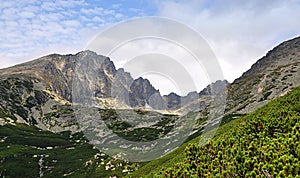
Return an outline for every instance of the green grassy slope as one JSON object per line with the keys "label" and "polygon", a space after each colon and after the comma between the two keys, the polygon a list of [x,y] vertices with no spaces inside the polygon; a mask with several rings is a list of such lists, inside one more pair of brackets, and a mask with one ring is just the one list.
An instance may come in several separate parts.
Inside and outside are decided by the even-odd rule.
{"label": "green grassy slope", "polygon": [[[123,161],[113,159],[106,155],[102,154],[96,149],[94,149],[92,145],[88,144],[82,133],[75,134],[71,135],[70,132],[65,132],[57,134],[51,132],[40,130],[35,127],[22,124],[12,125],[8,124],[0,127],[0,177],[11,177],[16,178],[20,177],[24,178],[31,177],[40,177],[41,174],[44,177],[61,177],[65,176],[70,177],[108,177],[113,176],[124,177],[127,173],[122,171],[125,169],[130,170],[135,169],[135,164],[125,163]],[[109,169],[105,167],[110,165]]]}
{"label": "green grassy slope", "polygon": [[[182,146],[176,151],[160,159],[151,162],[142,167],[131,175],[133,177],[229,177],[271,177],[299,177],[300,173],[300,86],[284,96],[271,102],[263,107],[252,113],[230,122],[220,127],[215,137],[206,144],[198,145],[199,137]],[[185,151],[181,151],[185,148]]]}
{"label": "green grassy slope", "polygon": [[[123,177],[139,167],[142,163],[130,163],[114,159],[104,154],[101,154],[97,149],[90,145],[82,133],[73,135],[69,132],[55,133],[41,130],[33,126],[29,126],[24,124],[17,124],[14,116],[0,109],[0,117],[2,122],[12,120],[10,124],[0,126],[0,177],[39,177],[41,174],[44,177],[60,177],[64,176],[75,177],[108,177],[112,176]],[[140,141],[156,139],[159,134],[168,132],[170,125],[176,117],[172,115],[161,115],[161,121],[156,124],[151,128],[147,130],[137,129],[126,129],[132,126],[124,122],[120,122],[117,118],[116,111],[110,110],[100,110],[102,118],[107,122],[108,127],[112,129],[115,133],[120,135],[127,139],[136,139],[136,141]],[[60,114],[56,112],[52,114]],[[169,124],[167,128],[165,124]]]}

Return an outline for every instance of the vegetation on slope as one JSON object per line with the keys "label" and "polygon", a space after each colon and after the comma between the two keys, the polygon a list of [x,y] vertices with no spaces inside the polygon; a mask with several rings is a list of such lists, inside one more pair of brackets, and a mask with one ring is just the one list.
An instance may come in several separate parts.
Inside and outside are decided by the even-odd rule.
{"label": "vegetation on slope", "polygon": [[35,127],[22,124],[7,124],[0,127],[0,177],[21,177],[25,178],[30,177],[83,177],[108,177],[112,176],[123,177],[131,171],[135,170],[136,164],[128,163],[114,159],[100,152],[91,145],[87,143],[87,141],[82,133],[72,134],[69,132],[64,132],[57,134],[47,131],[40,130]]}
{"label": "vegetation on slope", "polygon": [[[126,115],[126,110],[121,110],[117,111],[113,109],[98,109],[101,115],[101,119],[104,120],[108,128],[112,130],[116,134],[120,137],[130,141],[145,142],[155,140],[163,136],[171,131],[175,124],[176,119],[178,119],[177,115],[162,114],[152,111],[148,111],[136,110],[137,115],[135,115],[135,120],[139,120],[143,122],[147,123],[147,117],[151,117],[156,119],[153,120],[158,121],[154,124],[146,127],[140,127],[136,128],[132,125],[121,119],[117,112],[123,112],[121,117],[128,116],[130,117],[130,115]],[[147,111],[147,116],[146,114]]]}
{"label": "vegetation on slope", "polygon": [[[166,168],[156,175],[160,177],[258,177],[300,177],[300,86],[296,89],[284,96],[271,102],[265,106],[250,114],[239,119],[238,127],[232,126],[236,129],[231,129],[220,136],[214,138],[204,145],[195,144],[190,144],[185,150],[185,160],[171,167]],[[226,125],[232,124],[230,122]]]}
{"label": "vegetation on slope", "polygon": [[[136,163],[129,164],[119,160],[115,160],[101,153],[88,144],[82,134],[71,135],[70,132],[64,132],[59,134],[55,134],[47,131],[43,131],[34,127],[21,124],[0,126],[0,177],[38,177],[42,175],[45,177],[63,176],[78,177],[104,177],[115,176],[122,177],[126,175],[130,177],[139,177],[143,176],[154,177],[254,177],[295,177],[299,176],[300,160],[300,136],[299,132],[300,128],[300,87],[283,97],[273,101],[267,105],[249,115],[243,116],[238,119],[229,121],[241,115],[231,115],[225,118],[214,139],[203,145],[198,145],[199,137],[194,139],[184,144],[173,152],[159,159],[146,163],[140,164],[140,168],[132,174],[126,173],[138,168]],[[1,111],[0,114],[1,118],[13,117]]]}

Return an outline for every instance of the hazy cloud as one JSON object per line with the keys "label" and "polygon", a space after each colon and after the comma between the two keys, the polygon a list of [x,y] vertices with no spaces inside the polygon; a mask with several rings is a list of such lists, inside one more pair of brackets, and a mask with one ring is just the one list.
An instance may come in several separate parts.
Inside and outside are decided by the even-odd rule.
{"label": "hazy cloud", "polygon": [[217,0],[213,1],[207,0],[199,0],[189,1],[186,0],[182,1],[155,1],[159,10],[159,15],[164,16],[181,21],[195,28],[209,43],[215,52],[223,66],[225,77],[231,81],[241,75],[245,71],[257,60],[264,55],[270,49],[282,41],[293,37],[299,35],[300,29],[300,23],[297,21],[300,16],[300,2],[295,0],[287,1],[272,0],[262,1],[257,0],[247,1],[233,0],[229,1]]}
{"label": "hazy cloud", "polygon": [[74,53],[84,49],[87,41],[94,35],[98,33],[101,28],[110,24],[126,18],[127,17],[116,9],[104,8],[100,4],[93,2],[89,3],[89,2],[82,0],[50,1],[49,0],[41,1],[37,1],[33,0],[29,1],[16,1],[2,0],[0,6],[0,48],[1,52],[0,59],[1,61],[0,68],[6,67],[14,64],[36,58],[49,53]]}

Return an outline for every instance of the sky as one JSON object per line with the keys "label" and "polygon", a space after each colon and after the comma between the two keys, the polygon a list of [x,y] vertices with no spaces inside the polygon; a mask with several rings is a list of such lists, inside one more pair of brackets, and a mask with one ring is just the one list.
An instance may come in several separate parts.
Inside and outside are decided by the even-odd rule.
{"label": "sky", "polygon": [[[252,66],[256,61],[281,42],[295,37],[300,34],[300,25],[299,21],[300,13],[300,0],[267,0],[263,1],[259,0],[170,0],[161,1],[157,0],[109,0],[96,0],[92,1],[86,0],[65,0],[61,1],[49,0],[38,1],[34,0],[19,1],[15,0],[1,0],[0,9],[0,68],[4,68],[52,53],[69,54],[85,50],[89,42],[102,31],[113,25],[127,20],[149,16],[165,17],[182,23],[197,31],[207,42],[216,56],[221,67],[225,79],[231,82]],[[176,89],[176,85],[171,86],[172,81],[164,82],[158,76],[148,75],[150,82],[164,94]],[[122,61],[118,61],[118,56],[114,56],[113,60],[117,67],[122,67]],[[208,83],[204,82],[196,86],[198,91]],[[186,61],[187,66],[191,65]]]}

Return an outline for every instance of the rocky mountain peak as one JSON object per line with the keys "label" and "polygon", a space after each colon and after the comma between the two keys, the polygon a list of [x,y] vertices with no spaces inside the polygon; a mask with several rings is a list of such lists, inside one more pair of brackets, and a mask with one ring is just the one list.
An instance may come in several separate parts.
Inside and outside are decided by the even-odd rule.
{"label": "rocky mountain peak", "polygon": [[147,104],[149,104],[149,101],[150,97],[156,93],[158,93],[160,92],[153,87],[148,79],[145,79],[141,77],[138,77],[140,78],[134,80],[130,87],[130,102],[131,106],[141,105],[144,106]]}
{"label": "rocky mountain peak", "polygon": [[[74,55],[70,54],[69,55],[78,57],[79,58],[85,58],[85,57],[97,59],[103,61],[105,58],[105,56],[99,55],[95,52],[90,50],[86,50],[79,52]],[[68,56],[67,54],[66,56]]]}

